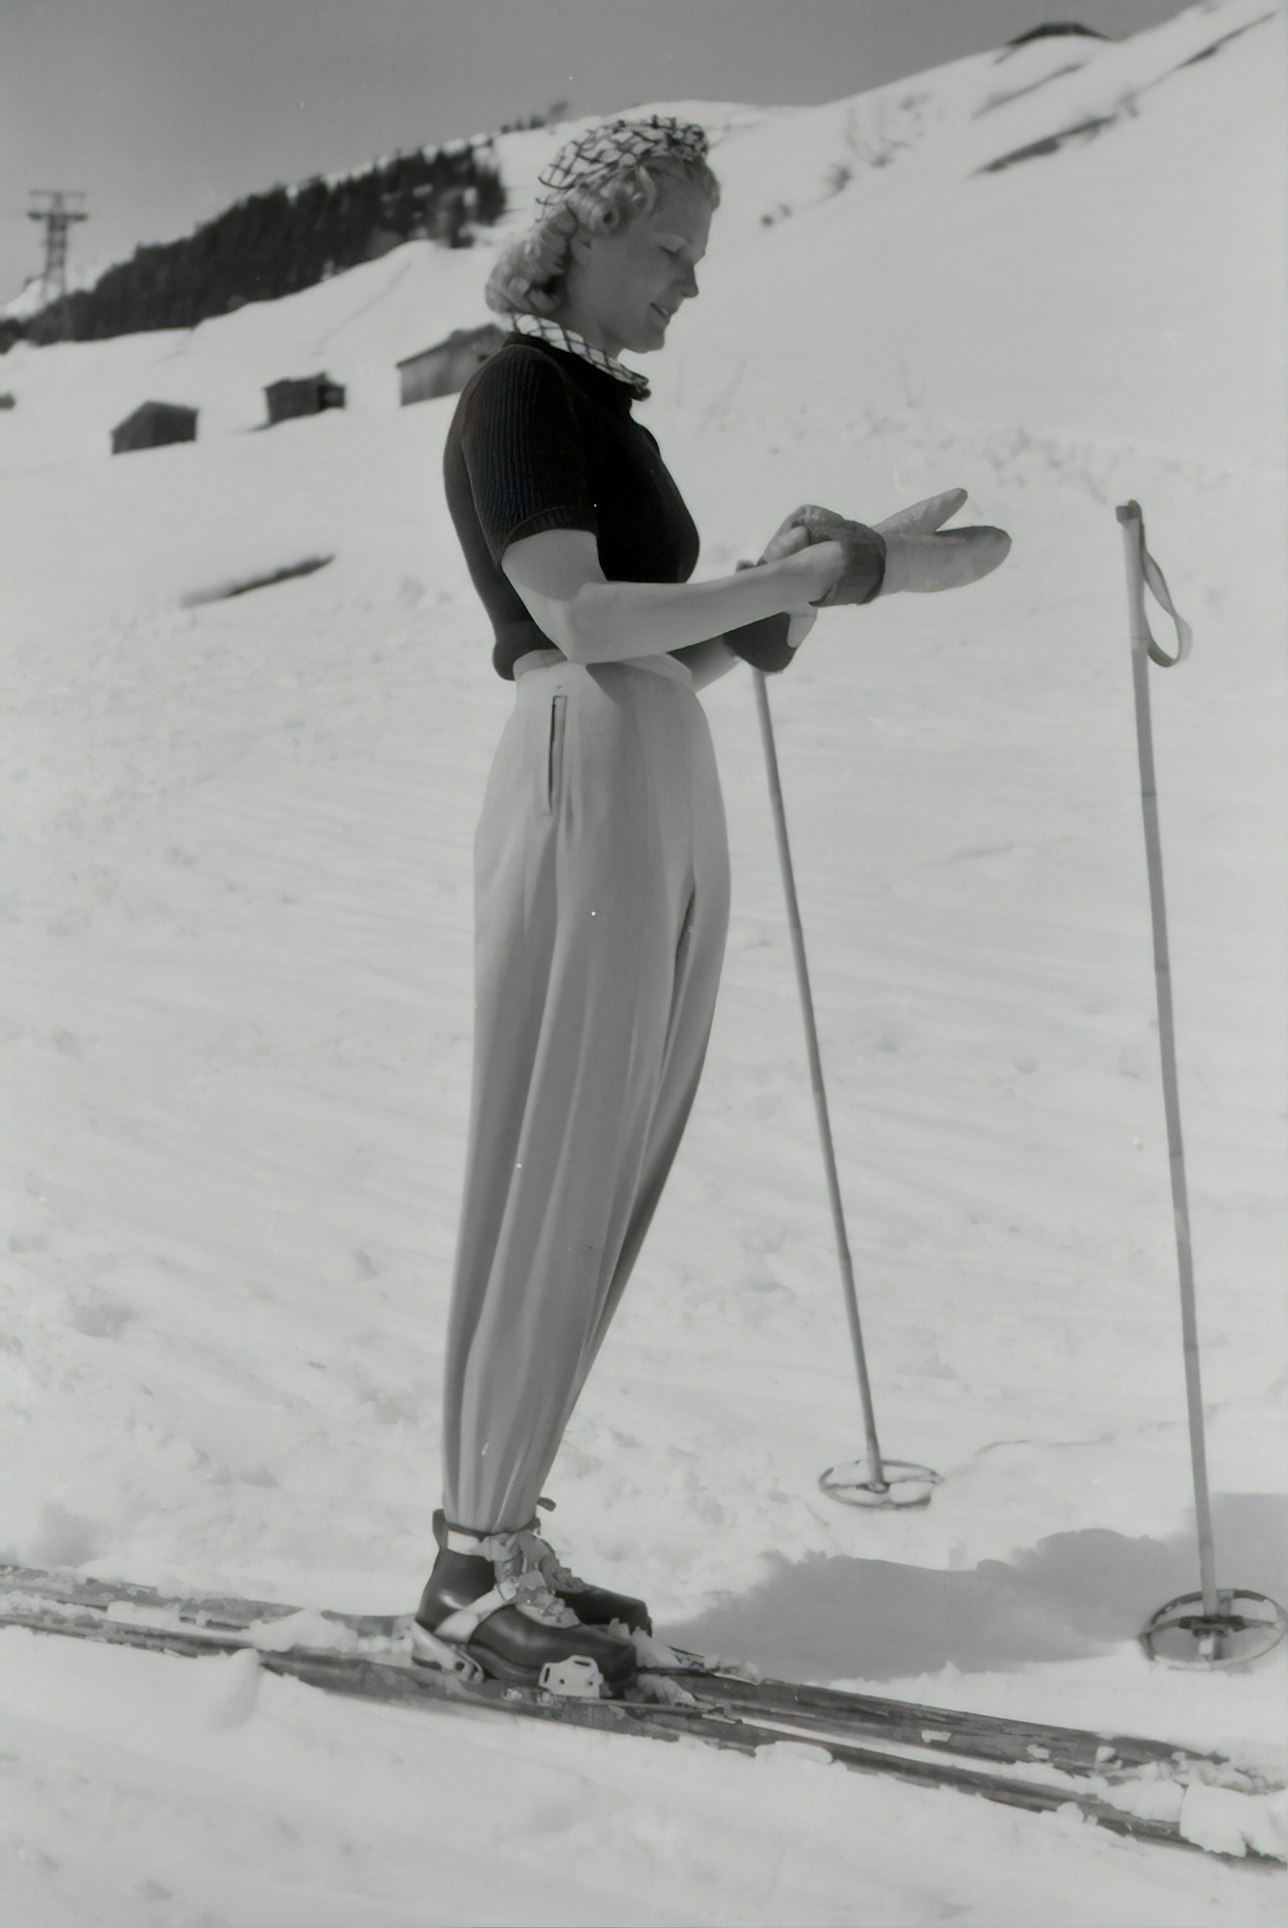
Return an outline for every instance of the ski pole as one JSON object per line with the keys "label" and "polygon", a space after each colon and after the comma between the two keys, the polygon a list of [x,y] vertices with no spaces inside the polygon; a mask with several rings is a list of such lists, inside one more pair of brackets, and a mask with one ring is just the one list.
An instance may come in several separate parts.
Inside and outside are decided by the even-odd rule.
{"label": "ski pole", "polygon": [[[1188,626],[1176,615],[1178,645],[1171,657],[1155,641],[1149,628],[1145,602],[1145,558],[1143,519],[1138,505],[1131,502],[1116,511],[1123,528],[1127,563],[1136,730],[1150,902],[1162,1079],[1177,1252],[1191,1450],[1204,1612],[1214,1614],[1217,1608],[1214,1550],[1206,1459],[1191,1236],[1176,1060],[1174,1019],[1148,673],[1150,660],[1165,668],[1176,666],[1188,656],[1192,639]],[[1159,575],[1165,605],[1170,607],[1170,597]]]}
{"label": "ski pole", "polygon": [[[1154,1615],[1141,1637],[1151,1657],[1191,1659],[1190,1641],[1196,1642],[1200,1661],[1252,1658],[1250,1651],[1223,1652],[1233,1635],[1275,1628],[1270,1646],[1285,1632],[1283,1611],[1261,1594],[1218,1592],[1204,1429],[1193,1260],[1176,1057],[1174,1017],[1148,677],[1150,661],[1162,668],[1174,667],[1189,657],[1192,629],[1176,610],[1161,571],[1146,547],[1142,510],[1133,499],[1115,511],[1124,535],[1140,787],[1149,888],[1161,1066],[1178,1268],[1189,1430],[1200,1572],[1200,1592],[1169,1602]],[[1176,654],[1168,655],[1151,634],[1145,602],[1146,585],[1176,625]],[[1178,1657],[1156,1642],[1159,1635],[1178,1630],[1185,1636]],[[1255,1602],[1271,1607],[1278,1619],[1265,1620]],[[1202,1607],[1198,1614],[1183,1610],[1196,1602]]]}
{"label": "ski pole", "polygon": [[819,1481],[824,1491],[846,1503],[868,1506],[926,1505],[939,1476],[927,1468],[883,1459],[879,1446],[852,1261],[846,1229],[828,1108],[770,709],[765,675],[756,669],[752,671],[807,1048],[811,1078],[844,1297],[860,1395],[867,1452],[867,1460],[827,1469]]}

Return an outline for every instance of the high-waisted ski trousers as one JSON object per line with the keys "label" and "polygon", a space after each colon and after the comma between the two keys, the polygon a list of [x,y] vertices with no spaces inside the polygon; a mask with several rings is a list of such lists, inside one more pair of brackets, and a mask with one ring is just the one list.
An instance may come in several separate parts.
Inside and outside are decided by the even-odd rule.
{"label": "high-waisted ski trousers", "polygon": [[449,1522],[479,1532],[519,1529],[531,1522],[561,1437],[640,1251],[682,1136],[699,1081],[713,1018],[729,915],[729,862],[724,810],[707,719],[686,667],[671,657],[586,666],[541,649],[517,665],[515,703],[494,756],[475,842],[475,1025],[470,1128],[445,1362],[444,1507]]}

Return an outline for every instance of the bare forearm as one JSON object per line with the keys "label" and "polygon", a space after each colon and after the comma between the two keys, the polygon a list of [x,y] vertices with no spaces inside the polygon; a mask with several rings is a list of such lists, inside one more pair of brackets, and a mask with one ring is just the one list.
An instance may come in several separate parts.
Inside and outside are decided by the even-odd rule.
{"label": "bare forearm", "polygon": [[660,584],[629,582],[585,582],[567,609],[568,653],[574,662],[597,663],[668,653],[720,638],[724,632],[772,615],[800,609],[807,597],[800,568],[801,558],[796,556],[704,583]]}

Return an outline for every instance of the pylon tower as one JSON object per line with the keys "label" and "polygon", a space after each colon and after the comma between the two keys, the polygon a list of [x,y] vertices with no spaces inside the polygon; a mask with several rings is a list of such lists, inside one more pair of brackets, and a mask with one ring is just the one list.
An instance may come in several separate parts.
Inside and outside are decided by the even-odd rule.
{"label": "pylon tower", "polygon": [[58,303],[58,333],[65,340],[68,326],[67,276],[68,231],[72,223],[89,219],[88,212],[69,207],[68,202],[85,198],[83,190],[30,190],[33,199],[47,201],[47,206],[32,206],[27,217],[45,225],[45,260],[42,278],[42,303],[47,307]]}

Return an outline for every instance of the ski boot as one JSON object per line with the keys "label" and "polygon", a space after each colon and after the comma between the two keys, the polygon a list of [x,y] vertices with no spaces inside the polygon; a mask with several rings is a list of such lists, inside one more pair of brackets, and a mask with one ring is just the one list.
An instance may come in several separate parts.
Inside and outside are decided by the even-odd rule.
{"label": "ski boot", "polygon": [[544,1689],[557,1694],[609,1698],[624,1695],[635,1683],[638,1663],[629,1637],[584,1624],[551,1587],[540,1565],[544,1544],[528,1529],[481,1535],[448,1525],[440,1512],[433,1521],[440,1549],[412,1626],[412,1658],[419,1664],[456,1673],[468,1680],[495,1679],[509,1686]]}
{"label": "ski boot", "polygon": [[[551,1589],[577,1616],[583,1625],[599,1627],[618,1626],[628,1634],[638,1631],[652,1635],[652,1621],[645,1603],[639,1599],[587,1583],[565,1568],[539,1530],[539,1522],[534,1520],[528,1530],[536,1543],[538,1564]],[[554,1511],[555,1502],[542,1496],[537,1503],[543,1510]]]}
{"label": "ski boot", "polygon": [[[551,1592],[573,1611],[583,1626],[610,1628],[615,1627],[628,1635],[637,1631],[651,1635],[653,1630],[651,1618],[644,1601],[584,1582],[562,1565],[553,1549],[540,1533],[538,1520],[534,1519],[523,1531],[529,1540],[531,1553]],[[433,1530],[440,1549],[445,1545],[444,1535],[447,1530],[444,1513],[439,1509],[433,1516]],[[537,1503],[543,1509],[553,1511],[556,1503],[543,1496]]]}

